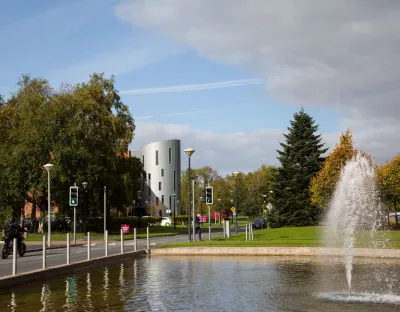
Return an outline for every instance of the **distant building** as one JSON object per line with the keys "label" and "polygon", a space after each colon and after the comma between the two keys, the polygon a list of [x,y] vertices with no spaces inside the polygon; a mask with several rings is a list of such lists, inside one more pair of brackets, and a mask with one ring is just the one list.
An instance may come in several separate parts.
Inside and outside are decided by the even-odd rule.
{"label": "distant building", "polygon": [[141,181],[140,204],[140,208],[147,208],[147,212],[165,217],[174,214],[174,206],[176,215],[180,215],[180,206],[177,201],[180,199],[181,165],[181,147],[180,140],[175,139],[151,143],[143,146],[140,151],[131,151],[131,156],[138,158],[142,161],[146,176],[145,180]]}

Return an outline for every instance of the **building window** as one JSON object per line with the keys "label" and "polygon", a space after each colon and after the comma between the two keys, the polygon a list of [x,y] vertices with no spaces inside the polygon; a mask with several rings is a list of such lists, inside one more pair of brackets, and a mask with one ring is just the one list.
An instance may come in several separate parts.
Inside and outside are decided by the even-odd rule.
{"label": "building window", "polygon": [[164,177],[164,169],[161,169],[161,176]]}
{"label": "building window", "polygon": [[176,171],[174,171],[174,183],[173,181],[174,185],[174,192],[176,189]]}
{"label": "building window", "polygon": [[159,191],[161,191],[161,182],[159,182]]}
{"label": "building window", "polygon": [[148,177],[149,182],[151,179],[151,174],[149,172]]}
{"label": "building window", "polygon": [[159,204],[159,197],[156,197],[156,206],[160,205]]}
{"label": "building window", "polygon": [[158,160],[158,156],[159,154],[157,149],[156,154],[156,165],[160,164],[159,163]]}
{"label": "building window", "polygon": [[148,189],[148,195],[150,199],[151,196],[151,188],[149,184]]}
{"label": "building window", "polygon": [[169,148],[169,164],[171,164],[172,158],[172,148]]}
{"label": "building window", "polygon": [[142,157],[142,162],[144,168],[144,154]]}
{"label": "building window", "polygon": [[162,195],[162,204],[164,204],[164,195]]}

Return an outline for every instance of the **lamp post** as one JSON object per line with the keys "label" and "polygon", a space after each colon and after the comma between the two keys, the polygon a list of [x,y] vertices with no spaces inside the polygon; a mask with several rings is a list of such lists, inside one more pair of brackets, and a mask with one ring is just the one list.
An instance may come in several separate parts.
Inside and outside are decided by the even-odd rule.
{"label": "lamp post", "polygon": [[83,182],[82,184],[84,189],[84,211],[83,215],[84,227],[84,234],[87,235],[87,218],[86,220],[87,212],[87,188],[88,184],[87,182]]}
{"label": "lamp post", "polygon": [[173,220],[174,228],[175,229],[176,229],[176,225],[175,220],[176,214],[175,210],[176,212],[176,195],[175,193],[172,195],[174,199],[174,205],[173,216],[174,222]]}
{"label": "lamp post", "polygon": [[[180,200],[178,200],[180,199],[176,200],[176,204],[179,211],[180,205]],[[175,228],[176,222],[174,217],[174,219],[174,230]],[[173,207],[175,208],[175,206]],[[175,209],[173,210],[175,211]]]}
{"label": "lamp post", "polygon": [[50,171],[53,169],[54,165],[49,163],[43,166],[47,171],[48,175],[48,247],[51,247],[51,200],[50,181]]}
{"label": "lamp post", "polygon": [[222,210],[220,206],[221,199],[220,198],[216,199],[218,200],[218,204],[219,214],[219,224],[221,224],[221,218]]}
{"label": "lamp post", "polygon": [[[200,196],[200,214],[202,214],[202,210],[203,196]],[[202,224],[203,226],[203,221]]]}
{"label": "lamp post", "polygon": [[236,234],[238,234],[238,204],[239,206],[238,199],[238,176],[239,172],[233,172],[233,174],[235,177],[236,182],[235,180],[236,196],[236,212],[235,210],[236,214]]}
{"label": "lamp post", "polygon": [[191,184],[190,186],[191,179],[190,175],[191,163],[191,157],[195,150],[191,148],[187,148],[189,149],[185,149],[184,151],[188,157],[188,237],[190,242],[192,241],[191,236]]}

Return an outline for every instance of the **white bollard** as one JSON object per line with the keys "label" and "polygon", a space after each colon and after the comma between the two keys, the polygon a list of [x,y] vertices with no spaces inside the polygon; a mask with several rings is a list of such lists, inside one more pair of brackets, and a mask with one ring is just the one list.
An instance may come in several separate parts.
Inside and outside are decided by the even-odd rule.
{"label": "white bollard", "polygon": [[14,238],[13,241],[13,258],[12,273],[14,276],[17,275],[17,238]]}
{"label": "white bollard", "polygon": [[124,252],[124,242],[123,231],[121,228],[120,232],[121,238],[121,254],[125,253]]}
{"label": "white bollard", "polygon": [[91,241],[90,232],[87,232],[87,259],[90,260],[91,258]]}
{"label": "white bollard", "polygon": [[134,228],[134,251],[137,251],[137,230],[138,229]]}
{"label": "white bollard", "polygon": [[108,254],[108,230],[105,231],[105,236],[104,240],[105,244],[105,255],[107,258]]}
{"label": "white bollard", "polygon": [[70,263],[70,233],[67,233],[67,265],[71,264]]}
{"label": "white bollard", "polygon": [[42,268],[45,269],[46,269],[46,237],[44,234],[43,239],[43,253]]}
{"label": "white bollard", "polygon": [[245,228],[246,232],[246,241],[248,241],[248,226],[246,223],[246,230]]}
{"label": "white bollard", "polygon": [[150,250],[150,243],[149,230],[149,226],[147,226],[147,250]]}

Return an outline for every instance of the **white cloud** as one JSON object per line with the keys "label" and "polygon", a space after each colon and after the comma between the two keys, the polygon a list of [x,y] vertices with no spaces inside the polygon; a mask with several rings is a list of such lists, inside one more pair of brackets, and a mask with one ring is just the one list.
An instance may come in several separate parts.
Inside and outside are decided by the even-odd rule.
{"label": "white cloud", "polygon": [[265,82],[261,79],[244,79],[240,80],[236,80],[228,81],[197,84],[183,85],[163,87],[157,88],[150,88],[138,89],[124,90],[120,91],[120,95],[145,94],[165,93],[174,92],[180,92],[195,91],[225,88],[243,86],[260,84]]}
{"label": "white cloud", "polygon": [[266,88],[270,96],[282,103],[292,103],[307,106],[322,106],[342,113],[346,118],[342,123],[352,127],[356,144],[368,152],[376,156],[378,161],[389,159],[397,153],[400,142],[399,108],[400,91],[398,87],[400,80],[400,1],[337,0],[333,1],[309,0],[190,0],[139,0],[122,2],[114,8],[118,18],[135,26],[153,30],[197,50],[200,55],[218,62],[249,70],[266,81]]}
{"label": "white cloud", "polygon": [[178,112],[165,114],[161,115],[147,116],[141,116],[135,117],[135,120],[145,120],[158,118],[167,117],[172,117],[181,116],[194,115],[208,113],[217,112],[222,111],[219,109],[214,109],[210,110],[202,110],[183,112]]}
{"label": "white cloud", "polygon": [[[130,149],[137,150],[142,146],[149,143],[163,140],[174,139],[181,139],[182,149],[190,147],[196,150],[192,157],[192,165],[196,168],[204,166],[209,166],[215,169],[221,174],[228,174],[235,170],[246,172],[253,171],[263,164],[268,165],[278,165],[276,154],[276,150],[281,148],[278,142],[284,142],[283,129],[267,129],[241,133],[227,134],[223,134],[195,129],[187,125],[173,124],[165,124],[154,122],[137,122],[136,134]],[[333,146],[338,140],[338,134],[332,135],[324,136],[324,140],[328,146]],[[187,167],[187,162],[183,153],[182,155],[182,166],[183,170]]]}

